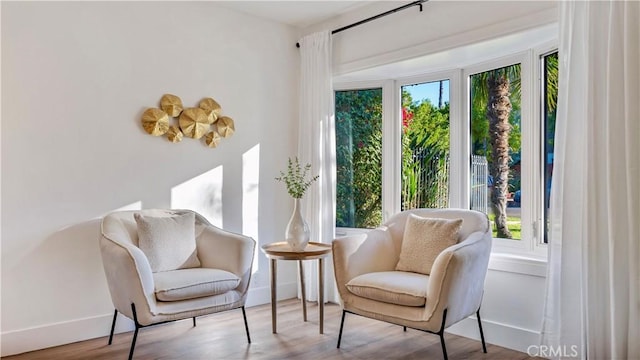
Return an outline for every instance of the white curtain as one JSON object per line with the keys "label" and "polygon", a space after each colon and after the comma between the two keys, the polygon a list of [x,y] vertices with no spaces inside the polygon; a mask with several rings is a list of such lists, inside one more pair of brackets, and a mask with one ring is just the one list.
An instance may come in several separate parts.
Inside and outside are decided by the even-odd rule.
{"label": "white curtain", "polygon": [[560,3],[559,95],[555,144],[555,161],[552,187],[549,264],[542,342],[552,350],[546,355],[555,358],[609,359],[640,359],[640,91],[640,2],[630,1],[568,1]]}
{"label": "white curtain", "polygon": [[[328,30],[305,36],[300,40],[301,70],[299,132],[298,154],[302,164],[311,163],[313,174],[319,174],[319,178],[308,191],[302,201],[303,215],[309,224],[310,230],[310,241],[329,243],[333,241],[335,233],[335,177],[336,172],[335,133],[332,76],[331,34]],[[307,300],[317,300],[318,278],[317,261],[305,261],[305,279]],[[325,301],[335,301],[334,280],[331,260],[325,259]]]}

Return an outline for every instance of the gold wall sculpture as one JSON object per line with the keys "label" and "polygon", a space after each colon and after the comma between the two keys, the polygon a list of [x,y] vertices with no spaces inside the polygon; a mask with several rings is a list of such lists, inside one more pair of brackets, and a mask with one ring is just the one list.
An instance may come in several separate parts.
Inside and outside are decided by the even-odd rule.
{"label": "gold wall sculpture", "polygon": [[165,112],[172,117],[178,117],[183,110],[182,100],[177,96],[170,94],[165,94],[161,99],[161,109]]}
{"label": "gold wall sculpture", "polygon": [[212,132],[207,133],[205,137],[205,141],[206,145],[212,148],[213,148],[217,147],[219,143],[221,138],[219,134],[214,131],[210,131]]}
{"label": "gold wall sculpture", "polygon": [[167,132],[167,136],[168,140],[174,143],[180,142],[183,138],[183,134],[179,127],[175,125],[171,125],[168,130]]}
{"label": "gold wall sculpture", "polygon": [[214,99],[210,98],[205,98],[200,102],[199,107],[204,110],[208,117],[211,125],[216,122],[221,112],[221,107]]}
{"label": "gold wall sculpture", "polygon": [[208,122],[208,118],[206,114],[203,109],[197,108],[187,108],[180,114],[179,121],[180,128],[185,136],[197,139],[199,139],[205,134],[209,127],[210,123]]}
{"label": "gold wall sculpture", "polygon": [[149,134],[156,136],[160,136],[166,133],[169,127],[168,115],[163,111],[157,108],[149,108],[142,114],[142,125],[145,131]]}
{"label": "gold wall sculpture", "polygon": [[204,138],[205,145],[215,149],[219,144],[222,138],[227,138],[234,134],[235,128],[233,119],[227,116],[222,116],[222,109],[219,103],[212,98],[206,97],[199,102],[198,107],[184,108],[182,101],[178,96],[171,94],[164,94],[161,99],[159,108],[147,108],[142,116],[142,124],[144,131],[154,136],[165,135],[170,142],[175,143],[181,142],[184,137],[199,139]]}
{"label": "gold wall sculpture", "polygon": [[223,117],[220,117],[217,123],[217,128],[218,132],[222,137],[226,138],[231,136],[235,132],[235,128],[233,120],[229,117],[225,116],[221,116]]}

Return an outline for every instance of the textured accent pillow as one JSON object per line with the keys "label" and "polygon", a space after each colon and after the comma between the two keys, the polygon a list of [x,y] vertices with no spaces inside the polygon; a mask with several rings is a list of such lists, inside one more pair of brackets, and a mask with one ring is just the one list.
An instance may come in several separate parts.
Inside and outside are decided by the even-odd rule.
{"label": "textured accent pillow", "polygon": [[395,270],[402,271],[409,271],[429,275],[433,264],[438,255],[448,247],[457,243],[459,239],[458,232],[461,227],[463,220],[459,219],[449,220],[450,219],[428,218],[420,217],[410,213],[406,221],[404,233],[399,260]]}
{"label": "textured accent pillow", "polygon": [[134,215],[137,225],[139,247],[147,257],[150,265],[153,272],[158,272],[189,268],[200,267],[200,262],[197,256],[195,233],[195,217],[194,213],[189,213],[178,215],[159,217],[146,216],[136,213]]}

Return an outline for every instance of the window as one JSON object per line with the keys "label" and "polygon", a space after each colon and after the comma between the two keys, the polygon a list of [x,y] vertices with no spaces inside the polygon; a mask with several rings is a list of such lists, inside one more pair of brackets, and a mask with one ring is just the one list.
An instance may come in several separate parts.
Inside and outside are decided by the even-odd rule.
{"label": "window", "polygon": [[[468,64],[468,57],[461,67],[435,73],[374,82],[339,82],[335,85],[337,160],[337,228],[373,228],[401,210],[421,207],[440,208],[469,208],[485,212],[492,222],[495,250],[543,257],[546,253],[547,225],[553,162],[558,66],[557,52],[549,42],[543,52],[536,48],[500,56],[482,63]],[[366,79],[359,75],[344,78],[357,81]],[[379,78],[380,72],[374,72],[372,78]]]}
{"label": "window", "polygon": [[543,161],[544,187],[543,191],[544,201],[544,243],[548,243],[549,216],[550,194],[554,160],[554,145],[556,118],[556,110],[558,91],[558,53],[554,52],[547,55],[543,55],[541,63],[543,76],[542,97],[543,108],[542,112],[543,118],[543,132],[544,136],[543,143]]}
{"label": "window", "polygon": [[449,103],[449,79],[401,86],[402,112],[402,138],[401,142],[402,163],[401,210],[417,208],[448,208],[449,190],[449,161],[450,139],[449,120],[450,116]]}
{"label": "window", "polygon": [[378,226],[382,221],[382,88],[335,91],[336,154],[337,158],[336,218],[336,227],[365,228],[372,228]]}
{"label": "window", "polygon": [[481,72],[470,76],[470,143],[471,151],[470,174],[471,179],[470,204],[472,209],[486,213],[491,221],[494,238],[521,239],[521,218],[520,205],[522,200],[521,175],[522,158],[521,147],[521,63],[507,66]]}

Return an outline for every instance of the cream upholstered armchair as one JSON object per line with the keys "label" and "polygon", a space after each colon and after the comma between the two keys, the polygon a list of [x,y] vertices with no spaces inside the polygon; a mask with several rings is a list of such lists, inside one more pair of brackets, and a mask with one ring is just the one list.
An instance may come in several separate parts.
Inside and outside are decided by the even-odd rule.
{"label": "cream upholstered armchair", "polygon": [[101,224],[100,248],[105,272],[111,296],[115,309],[109,340],[111,344],[118,311],[135,322],[135,328],[128,359],[133,356],[138,330],[143,327],[171,321],[192,318],[196,327],[196,317],[223,311],[240,308],[243,315],[247,340],[251,341],[244,307],[250,280],[255,247],[255,242],[252,238],[222,230],[210,224],[204,217],[190,210],[143,210],[114,212],[104,217]]}
{"label": "cream upholstered armchair", "polygon": [[[458,209],[414,209],[396,214],[380,227],[364,234],[336,239],[333,243],[333,254],[335,275],[343,307],[343,311],[337,347],[340,347],[346,312],[403,326],[436,334],[440,336],[443,355],[447,359],[444,335],[444,329],[476,313],[484,352],[486,348],[479,312],[491,248],[492,236],[487,216],[477,211]],[[415,219],[431,227],[435,222],[456,231],[454,241],[443,246],[433,257],[433,264],[428,260],[419,260],[423,255],[419,250],[407,248],[408,242],[409,223]],[[439,229],[411,225],[411,236],[436,239],[443,236]],[[418,259],[418,268],[413,271],[400,270],[404,258]]]}

